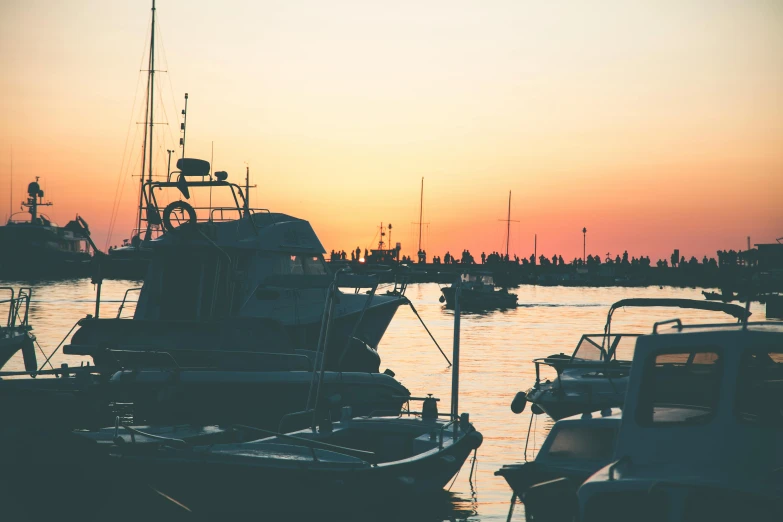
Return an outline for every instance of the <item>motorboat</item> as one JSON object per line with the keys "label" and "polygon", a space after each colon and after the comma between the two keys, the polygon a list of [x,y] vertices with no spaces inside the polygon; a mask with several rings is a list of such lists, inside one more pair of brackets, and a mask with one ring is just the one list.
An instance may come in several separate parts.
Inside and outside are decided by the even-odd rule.
{"label": "motorboat", "polygon": [[29,371],[37,370],[37,361],[34,343],[36,337],[31,333],[32,328],[29,324],[29,308],[32,291],[31,287],[23,287],[18,289],[18,294],[13,287],[0,287],[0,292],[8,292],[9,297],[0,300],[0,305],[7,305],[8,309],[5,326],[0,326],[0,369],[17,353],[21,351],[23,355],[25,369]]}
{"label": "motorboat", "polygon": [[495,476],[502,476],[513,490],[511,505],[512,510],[517,498],[524,502],[526,519],[530,521],[571,522],[577,513],[576,493],[579,486],[598,470],[611,462],[621,419],[620,409],[603,411],[600,415],[584,414],[559,420],[554,424],[533,460],[504,466],[495,472]]}
{"label": "motorboat", "polygon": [[[167,232],[149,243],[153,257],[131,319],[121,317],[124,299],[116,317],[100,317],[100,293],[96,301],[96,314],[81,321],[64,353],[91,356],[97,365],[111,364],[105,350],[143,351],[166,351],[182,366],[198,366],[197,352],[211,350],[266,352],[295,354],[297,350],[314,351],[321,335],[325,303],[336,276],[323,260],[323,247],[308,222],[292,216],[249,207],[241,187],[228,181],[225,171],[211,176],[209,162],[186,158],[177,161],[177,169],[166,181],[146,181],[144,205],[147,224],[160,223]],[[330,351],[329,370],[371,371],[379,359],[375,350],[399,306],[409,301],[402,295],[377,295],[377,279],[342,272],[336,284],[331,343],[339,347]],[[219,190],[232,205],[195,208],[184,200],[175,200],[160,212],[156,194],[167,189],[189,199],[192,190],[213,191],[217,202]],[[354,351],[370,362],[352,366]],[[359,292],[358,288],[369,288],[369,293]]]}
{"label": "motorboat", "polygon": [[[184,438],[166,427],[128,427],[117,418],[111,442],[106,449],[108,474],[117,478],[115,487],[123,488],[125,484],[145,484],[153,491],[196,513],[265,513],[281,511],[289,515],[299,512],[316,513],[352,512],[377,509],[380,502],[388,509],[390,500],[402,503],[424,499],[442,490],[483,442],[482,436],[471,423],[468,413],[458,415],[459,365],[459,313],[455,313],[451,411],[446,416],[438,412],[438,399],[431,396],[413,399],[422,401],[421,412],[408,411],[396,416],[377,415],[355,416],[351,406],[341,408],[339,420],[334,422],[323,405],[326,398],[324,360],[310,373],[315,398],[304,412],[312,423],[304,430],[276,432],[249,426],[231,426],[230,430],[256,433],[257,439],[248,441],[221,441],[221,428],[209,430],[186,426]],[[106,442],[107,429],[86,437],[95,443]],[[202,445],[194,441],[199,437],[219,437]]]}
{"label": "motorboat", "polygon": [[347,407],[345,416],[339,421],[316,430],[307,429],[285,434],[274,434],[251,442],[214,444],[199,446],[165,443],[155,452],[126,443],[114,447],[110,452],[114,469],[127,480],[142,481],[161,493],[196,512],[239,512],[332,513],[336,511],[360,511],[371,508],[384,499],[410,501],[441,491],[460,469],[470,454],[481,445],[482,438],[467,418],[444,420],[433,417],[352,417]]}
{"label": "motorboat", "polygon": [[454,296],[457,283],[462,289],[462,307],[467,310],[481,310],[503,308],[512,308],[517,306],[517,295],[509,292],[506,288],[497,288],[494,282],[492,272],[470,271],[461,274],[456,284],[441,288],[442,295],[440,301],[446,303],[446,308],[454,309]]}
{"label": "motorboat", "polygon": [[53,204],[44,200],[44,192],[41,188],[38,176],[36,180],[28,184],[27,199],[21,204],[25,210],[11,215],[5,226],[0,226],[0,279],[56,277],[67,276],[84,276],[89,274],[91,267],[93,243],[90,239],[89,227],[84,219],[78,215],[64,227],[59,226],[39,209]]}
{"label": "motorboat", "polygon": [[749,520],[783,520],[783,342],[783,322],[768,322],[733,324],[688,325],[675,319],[655,324],[651,334],[638,337],[613,461],[598,471],[583,484],[578,491],[579,520],[585,522],[630,520],[653,521],[713,520],[720,521]]}
{"label": "motorboat", "polygon": [[[521,412],[527,402],[531,402],[531,408],[534,414],[545,413],[556,420],[581,413],[599,411],[608,408],[622,407],[633,355],[634,344],[639,334],[611,332],[611,323],[614,312],[618,309],[628,307],[673,307],[714,311],[727,314],[741,321],[750,313],[741,306],[717,302],[682,299],[656,298],[635,298],[618,301],[610,307],[603,334],[584,334],[570,356],[562,353],[532,360],[536,368],[536,381],[532,388],[518,393],[515,399],[517,413]],[[541,366],[555,369],[556,378],[541,380]]]}

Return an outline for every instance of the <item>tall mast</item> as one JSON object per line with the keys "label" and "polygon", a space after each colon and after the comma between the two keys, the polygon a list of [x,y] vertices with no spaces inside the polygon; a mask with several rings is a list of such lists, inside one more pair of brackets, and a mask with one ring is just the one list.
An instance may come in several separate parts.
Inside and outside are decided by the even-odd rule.
{"label": "tall mast", "polygon": [[511,195],[511,191],[509,191],[508,209],[507,220],[507,230],[506,253],[506,259],[510,258],[509,257],[509,253],[510,231],[510,221],[511,223],[510,217]]}
{"label": "tall mast", "polygon": [[422,226],[423,204],[423,196],[424,178],[423,176],[421,181],[420,202],[420,207],[419,228],[418,251],[421,252]]}
{"label": "tall mast", "polygon": [[245,216],[247,217],[249,214],[250,203],[249,200],[250,196],[249,195],[249,164],[246,164],[246,168],[245,191]]}
{"label": "tall mast", "polygon": [[[153,110],[154,98],[153,90],[154,86],[154,50],[155,28],[155,17],[156,11],[155,4],[155,0],[152,0],[152,10],[149,57],[148,68],[148,79],[146,93],[145,120],[144,125],[144,134],[142,146],[142,165],[140,183],[139,204],[137,226],[137,233],[140,238],[141,232],[141,224],[143,219],[144,205],[144,187],[147,162],[149,160],[149,179],[151,182],[152,170]],[[149,145],[146,143],[149,135]]]}
{"label": "tall mast", "polygon": [[150,62],[149,71],[149,89],[148,93],[149,105],[149,150],[148,159],[149,163],[148,174],[148,181],[152,181],[153,144],[154,117],[153,115],[154,103],[154,68],[155,64],[154,60],[155,52],[155,17],[156,13],[155,0],[152,0],[152,11],[151,34],[150,49],[149,58]]}
{"label": "tall mast", "polygon": [[13,211],[13,147],[11,144],[10,157],[10,183],[9,204],[9,221]]}

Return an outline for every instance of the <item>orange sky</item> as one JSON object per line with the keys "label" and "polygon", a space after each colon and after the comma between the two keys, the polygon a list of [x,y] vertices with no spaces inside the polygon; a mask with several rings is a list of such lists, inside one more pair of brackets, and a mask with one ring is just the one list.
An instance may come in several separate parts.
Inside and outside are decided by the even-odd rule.
{"label": "orange sky", "polygon": [[[222,2],[158,0],[160,59],[158,119],[171,125],[157,127],[156,174],[165,173],[165,148],[176,148],[183,93],[189,91],[188,155],[208,159],[214,141],[216,167],[240,182],[247,161],[254,181],[253,204],[311,220],[327,249],[369,247],[379,222],[394,223],[393,242],[402,241],[405,254],[415,252],[420,178],[425,177],[424,221],[430,224],[423,240],[430,255],[471,249],[474,254],[504,248],[507,192],[513,190],[511,252],[529,256],[537,233],[539,254],[581,257],[583,225],[588,228],[588,253],[667,256],[676,247],[686,256],[713,255],[718,248],[744,248],[747,235],[756,243],[783,236],[783,7],[776,1],[523,2],[405,1],[382,5],[371,2]],[[14,152],[14,212],[23,197],[26,184],[38,175],[54,205],[49,214],[62,225],[77,212],[87,219],[100,246],[104,246],[118,182],[123,189],[112,244],[120,243],[133,226],[141,132],[144,73],[139,73],[149,30],[149,2],[12,0],[0,6],[0,59],[5,72],[0,79],[0,218],[8,214],[11,146]]]}

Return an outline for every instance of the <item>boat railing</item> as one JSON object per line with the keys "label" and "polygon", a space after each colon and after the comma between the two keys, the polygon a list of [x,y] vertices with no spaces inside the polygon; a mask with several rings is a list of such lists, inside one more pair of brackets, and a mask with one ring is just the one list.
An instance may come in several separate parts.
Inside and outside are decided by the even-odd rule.
{"label": "boat railing", "polygon": [[141,286],[136,288],[130,288],[126,290],[123,298],[120,304],[118,309],[116,318],[119,319],[121,318],[121,314],[124,308],[127,299],[130,292],[136,292],[136,291],[140,292],[142,290]]}
{"label": "boat railing", "polygon": [[0,300],[0,304],[7,303],[9,306],[7,316],[6,327],[11,328],[18,326],[25,327],[28,325],[29,313],[29,308],[32,291],[31,287],[22,287],[18,289],[18,295],[12,287],[0,287],[0,291],[8,291],[10,294],[10,298]]}
{"label": "boat railing", "polygon": [[248,431],[257,432],[268,437],[272,437],[290,441],[296,444],[310,448],[312,452],[313,459],[317,461],[317,457],[315,453],[315,449],[320,449],[349,456],[360,459],[369,464],[377,464],[378,460],[376,454],[373,452],[335,445],[307,438],[272,431],[245,425],[235,424],[230,427],[237,429]]}

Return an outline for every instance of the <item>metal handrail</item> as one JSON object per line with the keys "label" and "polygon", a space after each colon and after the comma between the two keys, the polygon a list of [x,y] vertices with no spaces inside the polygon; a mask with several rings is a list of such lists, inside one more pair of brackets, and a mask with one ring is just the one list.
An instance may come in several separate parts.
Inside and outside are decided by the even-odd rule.
{"label": "metal handrail", "polygon": [[136,288],[130,288],[126,290],[122,301],[118,309],[117,315],[116,318],[120,318],[121,317],[121,313],[124,307],[127,298],[129,293],[133,291],[140,291],[143,289],[140,287]]}
{"label": "metal handrail", "polygon": [[272,437],[279,438],[285,440],[291,440],[312,449],[322,449],[361,459],[365,462],[370,463],[375,463],[377,457],[375,453],[331,444],[323,442],[281,433],[245,425],[235,424],[230,427],[242,429],[243,430],[254,431]]}
{"label": "metal handrail", "polygon": [[673,319],[663,321],[655,322],[653,326],[653,334],[658,334],[657,330],[659,326],[662,326],[668,324],[677,324],[679,330],[682,330],[683,326],[681,321],[678,317]]}
{"label": "metal handrail", "polygon": [[190,447],[190,444],[186,441],[182,439],[178,439],[151,434],[142,431],[120,423],[118,415],[115,422],[115,429],[113,442],[118,445],[124,443],[124,439],[119,436],[119,428],[121,427],[129,432],[131,436],[131,443],[134,444],[136,443],[135,435],[146,437],[155,440],[159,440],[168,443],[173,443],[178,446],[183,447]]}

